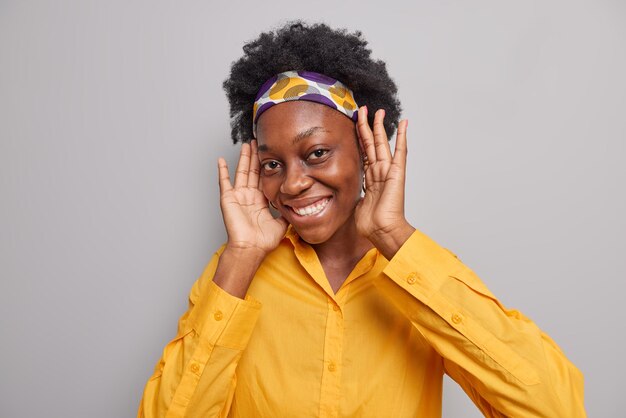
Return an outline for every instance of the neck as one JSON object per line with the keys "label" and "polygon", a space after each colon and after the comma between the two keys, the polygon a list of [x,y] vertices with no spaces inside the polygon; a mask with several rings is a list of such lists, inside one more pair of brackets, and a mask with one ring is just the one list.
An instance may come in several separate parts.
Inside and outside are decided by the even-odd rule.
{"label": "neck", "polygon": [[318,256],[323,266],[330,265],[351,270],[364,255],[368,251],[373,248],[373,244],[366,238],[360,235],[357,231],[353,214],[340,229],[338,229],[332,237],[323,243],[312,245]]}

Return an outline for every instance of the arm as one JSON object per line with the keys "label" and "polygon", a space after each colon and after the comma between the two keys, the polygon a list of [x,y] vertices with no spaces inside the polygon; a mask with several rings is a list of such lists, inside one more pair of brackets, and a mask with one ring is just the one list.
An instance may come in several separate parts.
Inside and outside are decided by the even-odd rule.
{"label": "arm", "polygon": [[195,416],[225,417],[229,410],[236,383],[235,369],[255,325],[261,308],[261,304],[250,298],[243,300],[229,294],[222,289],[212,280],[220,262],[219,258],[222,248],[214,256],[199,279],[194,284],[189,296],[189,309],[178,321],[178,331],[176,337],[166,345],[152,375],[146,384],[138,413],[138,418],[167,417],[183,417],[190,413]]}
{"label": "arm", "polygon": [[359,109],[358,132],[362,150],[367,157],[365,164],[366,192],[356,211],[356,222],[360,233],[368,238],[390,262],[384,271],[386,276],[377,282],[378,287],[407,317],[424,337],[443,358],[445,370],[465,391],[486,416],[501,416],[584,417],[582,374],[567,359],[555,343],[532,322],[517,311],[506,309],[489,291],[475,274],[451,253],[411,226],[404,217],[404,189],[407,150],[406,121],[399,122],[395,153],[392,157],[383,125],[384,111],[377,111],[372,132],[367,122],[367,109]]}
{"label": "arm", "polygon": [[443,358],[446,373],[456,381],[486,416],[499,416],[586,417],[583,402],[583,378],[580,372],[565,356],[556,344],[531,321],[518,311],[506,309],[485,286],[476,274],[451,253],[417,230],[397,252],[384,271],[386,276],[377,282],[377,287],[413,324]]}
{"label": "arm", "polygon": [[255,140],[250,144],[243,144],[236,172],[234,186],[230,181],[228,169],[223,159],[219,159],[220,204],[229,241],[213,258],[198,281],[194,284],[189,299],[189,309],[179,320],[177,336],[166,347],[153,375],[147,383],[138,413],[138,418],[195,416],[224,417],[228,414],[236,385],[235,369],[248,342],[261,308],[261,304],[245,296],[256,272],[266,255],[277,246],[284,235],[287,224],[282,218],[274,219],[269,211],[266,200],[259,188],[259,163]]}

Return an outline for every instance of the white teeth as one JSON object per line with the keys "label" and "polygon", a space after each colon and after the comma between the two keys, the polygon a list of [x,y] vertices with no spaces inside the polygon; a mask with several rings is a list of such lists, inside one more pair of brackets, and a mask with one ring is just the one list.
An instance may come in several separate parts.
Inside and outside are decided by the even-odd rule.
{"label": "white teeth", "polygon": [[328,203],[330,199],[326,197],[326,199],[303,208],[292,208],[298,215],[303,216],[308,216],[316,214],[320,212],[325,208]]}

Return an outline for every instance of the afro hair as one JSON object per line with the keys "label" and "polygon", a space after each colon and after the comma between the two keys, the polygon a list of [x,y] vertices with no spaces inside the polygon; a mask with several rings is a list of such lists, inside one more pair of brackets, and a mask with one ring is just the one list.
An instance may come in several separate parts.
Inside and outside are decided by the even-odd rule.
{"label": "afro hair", "polygon": [[[388,74],[385,62],[370,58],[371,52],[360,31],[350,33],[343,29],[333,29],[325,24],[310,24],[297,20],[289,23],[278,29],[260,34],[258,38],[247,43],[243,47],[244,55],[232,64],[229,78],[222,83],[230,105],[231,135],[233,142],[247,142],[253,137],[252,126],[253,106],[256,95],[262,84],[271,77],[279,73],[292,70],[301,70],[317,72],[339,80],[353,91],[356,102],[361,106],[365,105],[370,109],[384,109],[386,113],[384,126],[389,139],[395,132],[401,112],[400,102],[397,97],[397,87]],[[369,112],[368,118],[371,126],[373,122],[374,112]]]}

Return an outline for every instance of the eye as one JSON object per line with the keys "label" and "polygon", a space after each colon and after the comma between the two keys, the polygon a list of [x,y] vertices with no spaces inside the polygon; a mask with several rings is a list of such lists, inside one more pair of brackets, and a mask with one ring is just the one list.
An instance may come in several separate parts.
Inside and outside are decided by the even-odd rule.
{"label": "eye", "polygon": [[271,173],[275,171],[279,168],[280,168],[280,164],[278,161],[274,160],[269,160],[271,161],[263,162],[262,167],[263,171],[267,173]]}
{"label": "eye", "polygon": [[316,160],[321,158],[325,156],[328,152],[328,151],[329,150],[320,148],[321,149],[317,149],[309,154],[308,160]]}

